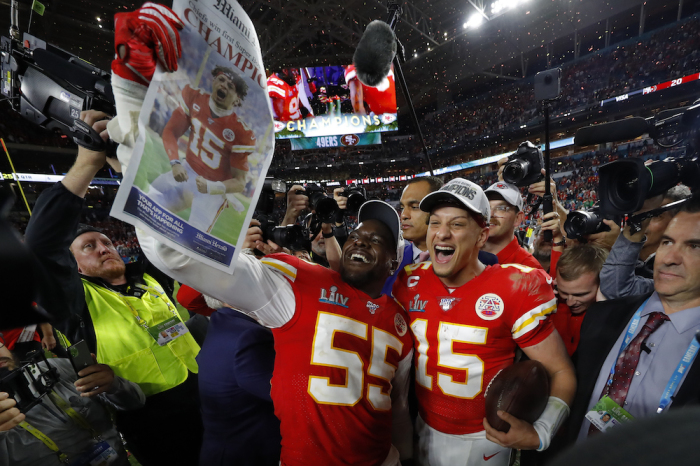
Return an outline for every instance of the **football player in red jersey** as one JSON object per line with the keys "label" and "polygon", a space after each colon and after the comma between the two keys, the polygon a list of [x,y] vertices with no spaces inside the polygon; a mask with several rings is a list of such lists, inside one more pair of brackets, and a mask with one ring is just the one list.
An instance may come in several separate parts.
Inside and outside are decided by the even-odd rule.
{"label": "football player in red jersey", "polygon": [[[271,100],[276,121],[287,121],[298,120],[302,118],[300,92],[298,85],[301,81],[298,69],[283,68],[280,72],[272,74],[267,80],[268,94]],[[312,117],[314,115],[309,106],[304,107]]]}
{"label": "football player in red jersey", "polygon": [[360,82],[354,65],[349,65],[345,71],[345,79],[350,91],[351,102],[355,113],[363,115],[367,113],[364,104],[366,103],[370,111],[376,115],[381,115],[385,113],[396,113],[397,111],[395,82],[393,70],[393,66],[388,76],[376,87],[368,86]]}
{"label": "football player in red jersey", "polygon": [[[148,194],[154,201],[172,212],[177,212],[192,206],[189,223],[202,231],[210,232],[220,213],[230,202],[237,211],[245,209],[239,200],[226,194],[242,192],[245,186],[245,179],[248,172],[248,157],[256,148],[255,134],[235,113],[235,107],[240,106],[247,93],[248,87],[245,81],[230,68],[218,66],[213,71],[212,95],[193,89],[188,84],[182,91],[183,105],[175,111],[163,130],[163,143],[172,167],[172,172],[163,174],[154,180]],[[185,161],[179,159],[178,139],[190,129]]]}
{"label": "football player in red jersey", "polygon": [[[395,466],[412,456],[412,432],[407,403],[408,380],[412,359],[413,345],[404,311],[392,297],[381,293],[386,278],[396,269],[404,250],[398,215],[393,207],[381,201],[368,201],[358,212],[359,226],[349,236],[343,248],[339,273],[286,254],[272,254],[259,261],[242,253],[232,276],[194,260],[184,260],[183,255],[139,231],[139,241],[146,255],[152,263],[173,277],[244,312],[273,330],[276,354],[271,393],[282,434],[281,463],[286,466],[308,465],[310,461],[324,465],[351,465]],[[329,224],[323,226],[326,235],[333,234]]]}
{"label": "football player in red jersey", "polygon": [[[566,415],[576,389],[574,372],[563,343],[546,316],[557,308],[550,277],[543,271],[516,264],[483,265],[478,259],[478,252],[488,237],[489,203],[480,186],[457,177],[421,201],[420,208],[429,213],[427,243],[432,261],[407,266],[400,274],[394,287],[394,295],[408,312],[416,351],[416,390],[420,414],[416,426],[419,439],[417,464],[433,466],[494,464],[507,466],[509,458],[507,447],[521,449],[545,449]],[[484,394],[490,382],[501,369],[512,364],[517,346],[531,359],[541,361],[551,376],[551,394],[547,407],[541,417],[532,425],[505,413],[498,415],[512,426],[508,433],[496,431],[485,420]]]}

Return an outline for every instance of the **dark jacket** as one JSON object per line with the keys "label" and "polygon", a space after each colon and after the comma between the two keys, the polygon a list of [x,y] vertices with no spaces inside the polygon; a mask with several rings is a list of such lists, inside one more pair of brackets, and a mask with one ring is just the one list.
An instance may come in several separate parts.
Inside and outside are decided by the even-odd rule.
{"label": "dark jacket", "polygon": [[[46,310],[55,317],[56,321],[54,326],[64,333],[71,343],[84,339],[92,352],[96,352],[96,340],[91,318],[85,300],[82,277],[111,289],[115,289],[98,278],[84,277],[79,274],[77,264],[69,248],[75,238],[85,200],[67,190],[62,183],[58,182],[39,196],[25,234],[25,242],[48,273],[46,277],[40,280],[37,301]],[[127,265],[126,273],[129,286],[116,290],[124,294],[141,293],[133,284],[143,282],[143,274],[147,273],[157,280],[172,301],[173,289],[173,281],[142,258],[138,262]]]}
{"label": "dark jacket", "polygon": [[272,331],[262,326],[246,315],[229,308],[223,308],[213,313],[206,340],[197,358],[199,369],[199,386],[202,414],[205,432],[199,464],[203,466],[229,465],[248,466],[278,466],[280,458],[281,440],[279,419],[275,416],[270,393],[275,354]]}
{"label": "dark jacket", "polygon": [[[580,342],[577,349],[577,358],[576,372],[577,378],[577,389],[567,426],[566,432],[568,443],[574,443],[577,438],[588,407],[596,381],[601,370],[609,370],[602,367],[607,356],[620,335],[625,329],[633,315],[639,307],[652,293],[627,297],[596,303],[588,308],[581,329]],[[678,390],[669,409],[676,409],[700,402],[700,364],[695,363],[691,367],[683,383]]]}

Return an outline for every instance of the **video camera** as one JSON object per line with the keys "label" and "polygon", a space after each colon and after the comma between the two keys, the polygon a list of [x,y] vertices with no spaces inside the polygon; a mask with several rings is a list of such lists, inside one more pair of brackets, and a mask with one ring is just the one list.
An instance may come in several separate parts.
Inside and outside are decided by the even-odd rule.
{"label": "video camera", "polygon": [[660,112],[655,118],[646,119],[638,117],[582,128],[577,131],[575,141],[576,145],[587,145],[631,139],[648,133],[657,145],[668,148],[687,142],[686,157],[669,158],[646,165],[640,158],[630,158],[620,159],[601,166],[599,170],[599,192],[601,212],[607,215],[616,215],[632,213],[640,210],[646,199],[662,194],[680,182],[690,187],[693,191],[700,186],[700,161],[696,152],[700,143],[698,127],[700,120],[700,104],[697,100],[692,106]]}
{"label": "video camera", "polygon": [[[599,205],[595,205],[590,210],[586,211],[582,210],[570,212],[564,225],[564,229],[568,238],[579,240],[588,235],[606,231],[610,231],[610,227],[603,222],[603,219],[608,217],[603,216]],[[613,216],[612,220],[619,224],[621,220],[621,216]]]}
{"label": "video camera", "polygon": [[[34,351],[29,354],[17,369],[0,368],[0,392],[7,392],[9,397],[15,399],[17,408],[21,413],[26,413],[37,404],[41,402],[42,398],[52,390],[60,378],[57,369],[49,365],[43,351]],[[39,366],[38,362],[43,362],[46,368]]]}
{"label": "video camera", "polygon": [[79,120],[81,111],[92,109],[102,111],[110,115],[116,115],[114,99],[110,81],[111,75],[74,55],[26,33],[19,41],[18,18],[18,5],[16,0],[11,0],[11,12],[12,26],[10,30],[10,37],[0,37],[0,56],[1,64],[0,91],[8,100],[13,110],[29,121],[49,130],[58,131],[71,137],[76,143],[94,150],[104,150],[104,143],[96,132]]}
{"label": "video camera", "polygon": [[645,200],[664,193],[669,189],[681,182],[689,187],[694,191],[700,184],[700,163],[697,156],[685,158],[669,158],[646,165],[640,158],[630,158],[617,160],[601,166],[599,170],[600,185],[599,185],[601,209],[604,213],[618,214],[635,212],[642,208]]}
{"label": "video camera", "polygon": [[519,145],[515,153],[511,154],[508,159],[503,168],[503,180],[518,187],[524,187],[542,180],[543,176],[540,171],[544,166],[543,152],[529,141],[525,141]]}

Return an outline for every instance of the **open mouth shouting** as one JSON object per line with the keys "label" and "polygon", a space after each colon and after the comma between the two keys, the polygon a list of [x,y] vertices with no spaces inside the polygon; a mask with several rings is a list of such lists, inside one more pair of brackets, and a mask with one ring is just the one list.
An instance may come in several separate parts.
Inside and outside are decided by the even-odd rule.
{"label": "open mouth shouting", "polygon": [[442,264],[448,263],[452,258],[455,252],[455,248],[447,245],[434,245],[435,258],[435,262]]}
{"label": "open mouth shouting", "polygon": [[370,259],[368,255],[362,252],[353,252],[349,254],[348,258],[350,262],[366,264],[370,264]]}
{"label": "open mouth shouting", "polygon": [[219,100],[223,100],[225,99],[227,95],[226,91],[222,88],[221,88],[216,91],[216,96]]}

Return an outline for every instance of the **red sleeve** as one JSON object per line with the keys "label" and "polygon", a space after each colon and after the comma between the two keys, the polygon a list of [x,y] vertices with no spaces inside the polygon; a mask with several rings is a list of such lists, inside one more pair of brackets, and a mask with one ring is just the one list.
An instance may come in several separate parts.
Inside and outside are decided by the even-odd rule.
{"label": "red sleeve", "polygon": [[179,159],[178,139],[186,132],[190,125],[190,121],[189,117],[182,108],[177,108],[172,115],[165,127],[162,134],[163,144],[169,159],[171,161]]}
{"label": "red sleeve", "polygon": [[537,269],[522,273],[518,274],[510,274],[511,288],[513,293],[512,298],[521,302],[517,312],[510,316],[512,324],[511,332],[514,340],[521,347],[527,347],[539,343],[551,334],[554,328],[548,316],[556,310],[557,302],[551,285],[552,279],[541,269]]}
{"label": "red sleeve", "polygon": [[206,303],[202,294],[196,290],[186,285],[181,285],[177,294],[177,301],[188,310],[192,312],[206,316],[210,316],[216,310],[209,307]]}
{"label": "red sleeve", "polygon": [[562,253],[563,252],[552,250],[551,253],[550,267],[550,271],[549,273],[552,278],[556,277],[556,266],[560,257],[561,257]]}
{"label": "red sleeve", "polygon": [[268,89],[268,93],[271,98],[279,98],[283,99],[287,96],[283,88],[285,83],[274,75],[268,78],[267,85]]}

